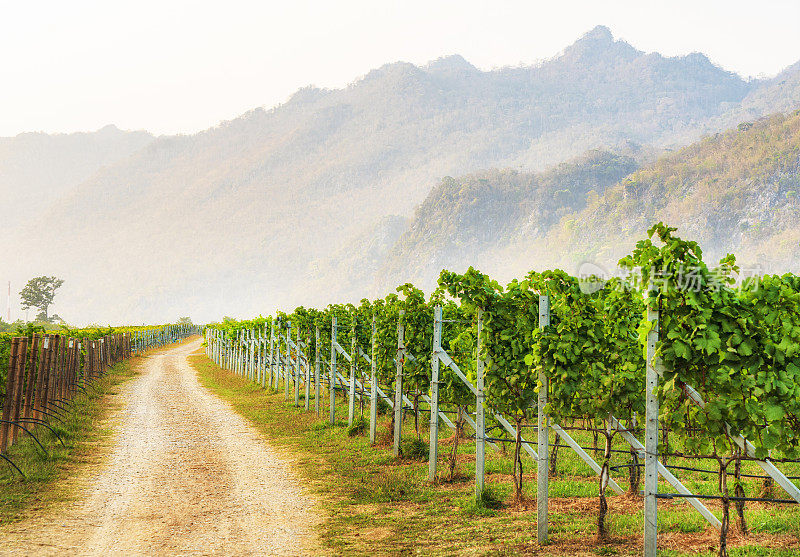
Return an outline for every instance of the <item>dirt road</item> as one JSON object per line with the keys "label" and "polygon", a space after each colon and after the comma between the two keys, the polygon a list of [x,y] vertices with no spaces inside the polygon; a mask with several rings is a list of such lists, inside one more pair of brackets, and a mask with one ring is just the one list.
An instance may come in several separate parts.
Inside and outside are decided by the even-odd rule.
{"label": "dirt road", "polygon": [[285,460],[269,447],[249,424],[224,403],[201,387],[185,357],[199,348],[199,340],[146,358],[141,375],[124,386],[122,411],[110,419],[116,435],[103,465],[93,466],[78,478],[83,495],[67,506],[0,528],[0,555],[296,555],[316,553],[318,548],[313,532],[313,501],[299,489],[300,483]]}

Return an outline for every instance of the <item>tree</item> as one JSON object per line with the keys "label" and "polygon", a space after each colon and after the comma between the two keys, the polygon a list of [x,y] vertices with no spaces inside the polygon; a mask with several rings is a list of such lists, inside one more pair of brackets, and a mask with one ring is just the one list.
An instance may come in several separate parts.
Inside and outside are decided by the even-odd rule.
{"label": "tree", "polygon": [[40,312],[37,316],[37,320],[48,321],[48,308],[52,304],[57,289],[62,285],[64,281],[56,277],[51,277],[41,276],[29,280],[20,293],[22,304],[22,309],[26,310],[32,308],[37,308]]}

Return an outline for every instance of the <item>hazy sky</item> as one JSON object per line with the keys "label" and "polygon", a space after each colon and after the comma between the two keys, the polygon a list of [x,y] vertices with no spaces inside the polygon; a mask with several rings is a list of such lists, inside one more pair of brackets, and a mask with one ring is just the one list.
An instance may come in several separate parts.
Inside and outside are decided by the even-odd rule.
{"label": "hazy sky", "polygon": [[340,87],[386,62],[402,60],[420,64],[446,54],[459,53],[481,69],[531,63],[554,55],[596,24],[608,25],[614,34],[640,49],[674,55],[703,51],[717,64],[746,76],[772,75],[800,58],[800,1],[779,0],[745,1],[675,0],[501,1],[323,1],[247,2],[231,0],[216,3],[139,0],[135,2],[101,1],[0,1],[0,137],[27,131],[65,132],[97,129],[111,122],[124,129],[146,129],[155,133],[195,132],[259,106],[274,107],[303,85]]}

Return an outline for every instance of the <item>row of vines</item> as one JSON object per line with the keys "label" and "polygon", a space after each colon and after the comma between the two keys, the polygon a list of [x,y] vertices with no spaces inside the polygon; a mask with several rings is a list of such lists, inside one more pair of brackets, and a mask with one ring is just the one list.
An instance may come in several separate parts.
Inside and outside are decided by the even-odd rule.
{"label": "row of vines", "polygon": [[63,439],[57,431],[79,396],[87,394],[97,380],[114,365],[143,351],[175,342],[199,332],[196,326],[181,324],[153,328],[137,327],[122,331],[90,329],[60,331],[67,334],[43,334],[41,329],[30,327],[20,330],[18,334],[0,337],[0,344],[4,349],[3,375],[0,393],[0,457],[24,478],[25,474],[7,452],[24,434],[35,442],[45,458],[50,458],[40,434],[49,432],[63,445]]}
{"label": "row of vines", "polygon": [[[514,456],[515,497],[523,497],[522,431],[536,422],[540,392],[546,396],[544,411],[557,425],[585,428],[604,441],[599,486],[598,536],[604,538],[612,439],[622,431],[639,434],[638,425],[645,413],[645,371],[648,364],[662,370],[657,390],[660,429],[682,436],[681,453],[670,453],[669,446],[661,446],[659,457],[677,456],[715,461],[720,472],[723,513],[720,554],[724,555],[729,503],[733,498],[740,515],[745,501],[737,475],[743,460],[792,461],[800,457],[800,277],[789,274],[740,279],[735,259],[731,254],[711,268],[704,260],[699,244],[676,237],[675,230],[659,222],[619,265],[628,272],[620,278],[574,277],[560,270],[531,273],[504,286],[472,268],[461,274],[442,270],[436,290],[428,296],[409,283],[384,298],[352,304],[333,304],[323,309],[296,308],[293,312],[247,321],[229,321],[211,326],[232,345],[241,341],[244,331],[254,331],[264,339],[277,329],[276,346],[283,351],[287,338],[299,339],[310,363],[318,352],[324,363],[331,358],[331,323],[336,319],[338,344],[371,351],[373,318],[375,323],[375,369],[378,383],[389,393],[395,388],[398,355],[403,358],[402,379],[419,439],[421,402],[430,397],[434,308],[442,307],[441,345],[474,386],[478,361],[483,363],[485,408],[515,423]],[[474,392],[446,365],[439,372],[439,400],[454,412],[458,429],[475,410]],[[367,358],[355,358],[355,377],[368,377],[371,371]],[[540,324],[540,296],[548,296],[549,322]],[[735,496],[731,496],[725,479],[730,466],[736,470]],[[657,326],[658,342],[648,361],[647,338]],[[398,351],[398,322],[403,326],[402,351]],[[752,453],[742,449],[741,437],[753,445]],[[487,415],[487,431],[497,425]],[[483,322],[478,344],[478,314]]]}

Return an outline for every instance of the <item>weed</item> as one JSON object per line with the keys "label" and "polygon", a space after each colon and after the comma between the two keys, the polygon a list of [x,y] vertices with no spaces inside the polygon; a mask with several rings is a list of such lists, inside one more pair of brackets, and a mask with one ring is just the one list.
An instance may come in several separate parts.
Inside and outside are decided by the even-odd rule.
{"label": "weed", "polygon": [[404,458],[411,460],[415,460],[424,461],[429,459],[429,446],[423,441],[415,437],[411,438],[402,439],[401,446],[401,452]]}
{"label": "weed", "polygon": [[367,425],[366,421],[363,417],[359,417],[354,419],[353,423],[347,428],[347,433],[349,437],[353,437],[358,436],[363,434]]}

